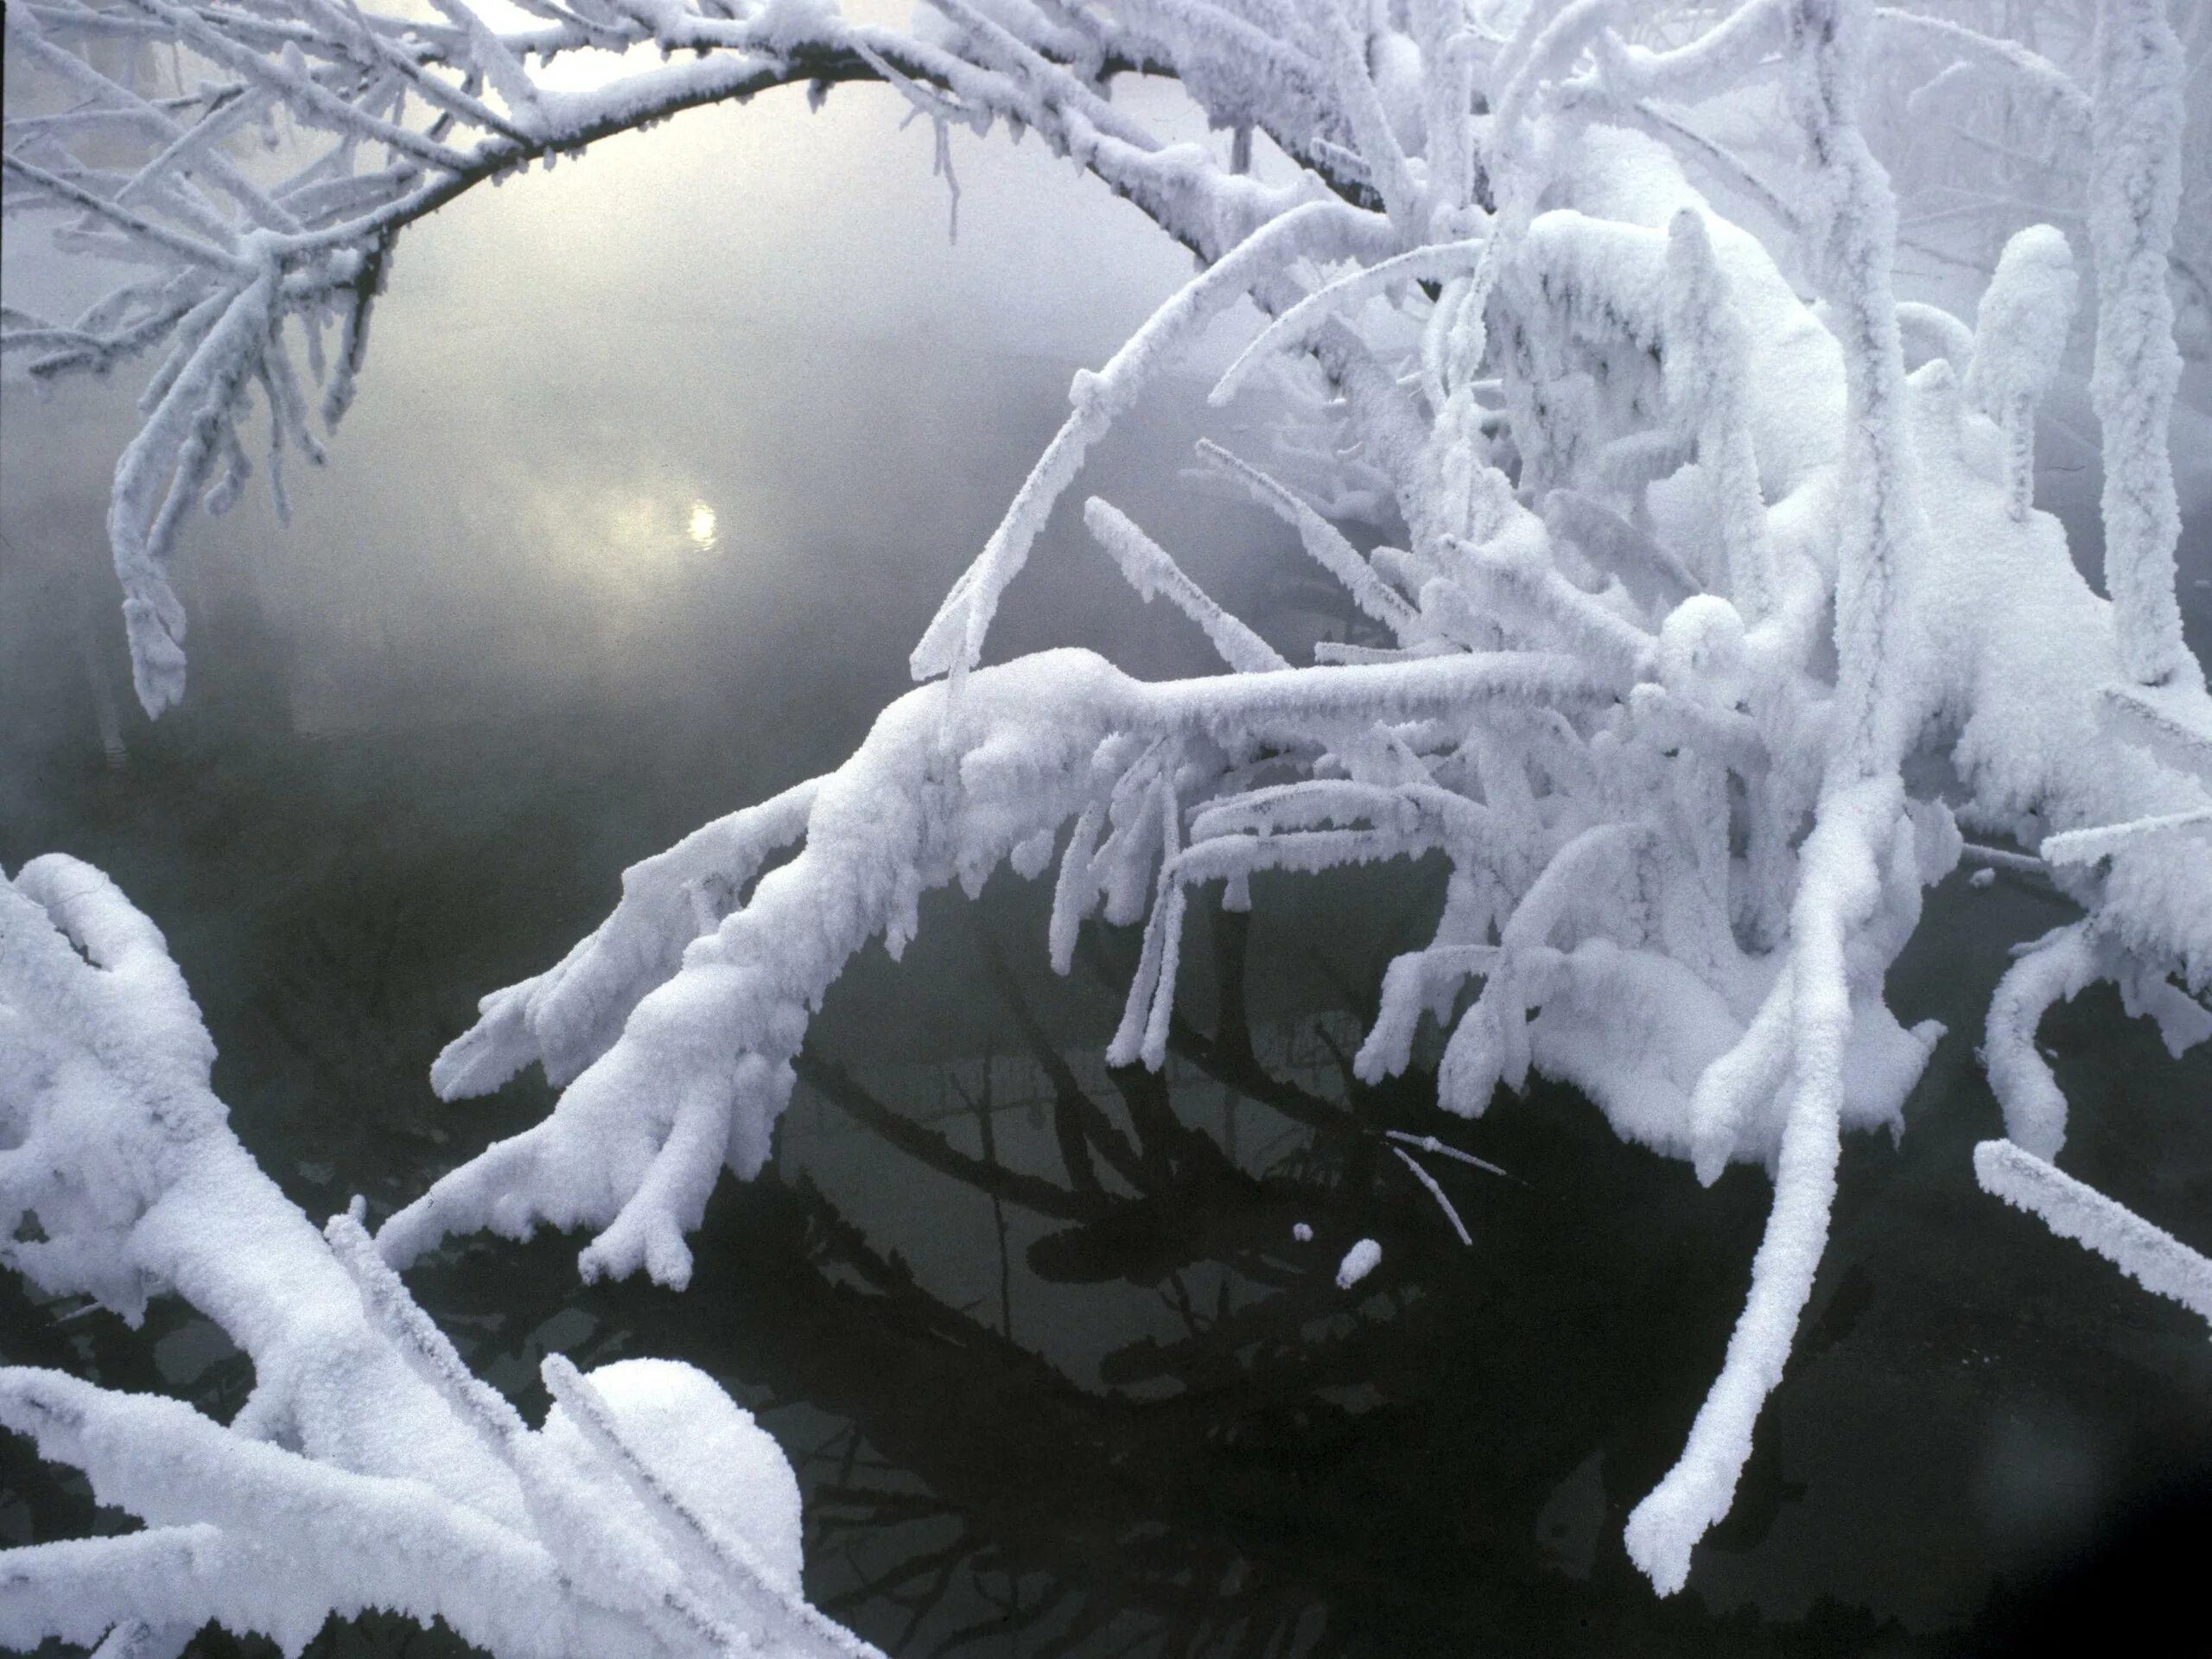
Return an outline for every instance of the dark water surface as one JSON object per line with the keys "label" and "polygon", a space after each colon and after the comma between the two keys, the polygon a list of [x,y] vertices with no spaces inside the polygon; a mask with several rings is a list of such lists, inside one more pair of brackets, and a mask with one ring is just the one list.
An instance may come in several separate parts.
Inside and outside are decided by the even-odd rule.
{"label": "dark water surface", "polygon": [[[1440,1116],[1426,1073],[1368,1090],[1344,1066],[1383,961],[1433,922],[1439,872],[1402,863],[1359,879],[1256,885],[1255,918],[1194,922],[1173,1058],[1164,1080],[1102,1066],[1135,940],[1095,929],[1065,982],[1044,963],[1045,892],[1001,874],[978,903],[937,894],[903,964],[872,946],[829,999],[770,1172],[715,1195],[689,1293],[577,1281],[575,1237],[459,1243],[410,1274],[413,1290],[479,1369],[537,1415],[540,1357],[678,1356],[710,1370],[779,1438],[806,1492],[808,1593],[873,1640],[901,1654],[1912,1655],[2037,1650],[2092,1608],[2105,1653],[2212,1652],[2205,1497],[2212,1458],[2212,1349],[2200,1322],[1978,1192],[1968,1153],[2000,1123],[1971,1051],[2006,947],[2066,918],[2035,882],[1946,883],[1891,983],[1900,1017],[1949,1022],[1899,1143],[1851,1141],[1827,1262],[1732,1515],[1699,1551],[1689,1589],[1660,1603],[1624,1559],[1621,1523],[1676,1454],[1740,1307],[1770,1188],[1745,1168],[1703,1191],[1687,1167],[1619,1144],[1590,1106],[1543,1085],[1468,1124]],[[257,503],[194,535],[191,693],[156,728],[130,702],[99,511],[124,415],[120,388],[7,404],[0,612],[0,864],[62,848],[105,867],[165,931],[221,1050],[214,1081],[245,1142],[315,1218],[364,1192],[378,1217],[550,1103],[534,1076],[484,1103],[441,1106],[425,1071],[484,992],[544,967],[607,911],[623,866],[842,758],[906,681],[905,652],[1058,418],[1072,362],[929,334],[809,336],[762,324],[731,344],[684,310],[546,339],[537,311],[404,313],[406,251],[359,412],[283,533]],[[2044,1030],[2074,1106],[2067,1166],[2196,1246],[2212,1248],[2212,1058],[2172,1061],[2106,987],[2055,1013]],[[1283,550],[1276,526],[1179,480],[1198,401],[1189,391],[1102,453],[1087,486],[1119,501],[1279,644],[1293,648],[1342,621],[1258,580]],[[234,1410],[250,1383],[245,1362],[188,1309],[157,1304],[142,1331],[30,1300],[0,1283],[0,1356]],[[1203,665],[1188,629],[1134,602],[1065,512],[1007,607],[1001,648],[1090,643],[1147,675]],[[0,1534],[13,1542],[122,1525],[11,1438],[0,1446]],[[1379,1138],[1384,1128],[1433,1132],[1513,1172],[1511,1181],[1434,1160],[1475,1241],[1465,1249]],[[329,1655],[450,1652],[450,1638],[375,1619],[323,1637]],[[1338,1257],[1362,1236],[1386,1252],[1360,1294],[1335,1289]]]}

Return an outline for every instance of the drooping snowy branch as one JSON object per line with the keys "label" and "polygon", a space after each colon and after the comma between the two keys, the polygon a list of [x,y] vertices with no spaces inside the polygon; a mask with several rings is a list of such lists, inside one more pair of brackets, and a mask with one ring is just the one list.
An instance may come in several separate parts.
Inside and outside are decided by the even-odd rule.
{"label": "drooping snowy branch", "polygon": [[2101,296],[2094,394],[2103,438],[2106,585],[2113,599],[2128,678],[2149,686],[2183,677],[2202,687],[2202,672],[2183,643],[2173,563],[2180,527],[2169,446],[2171,410],[2181,367],[2167,286],[2168,258],[2180,205],[2184,104],[2183,54],[2159,0],[2106,0],[2099,15],[2088,221]]}
{"label": "drooping snowy branch", "polygon": [[[703,6],[545,8],[546,25],[502,34],[456,2],[438,22],[374,14],[327,0],[285,0],[245,12],[157,1],[16,3],[6,10],[10,41],[77,100],[68,111],[26,115],[5,124],[6,213],[58,219],[64,245],[151,270],[66,323],[10,312],[0,348],[42,379],[162,352],[143,404],[147,422],[118,466],[109,526],[140,700],[156,715],[183,695],[185,614],[168,575],[181,521],[195,505],[226,508],[251,468],[238,431],[257,388],[270,413],[271,488],[288,451],[322,460],[289,336],[302,342],[330,427],[351,404],[372,308],[400,231],[464,192],[702,104],[745,99],[779,86],[884,79],[926,101],[933,120],[1033,128],[1210,259],[1325,188],[1318,177],[1274,191],[1161,143],[1103,96],[1102,79],[1150,59],[1140,37],[1097,21],[1074,31],[1029,10],[1024,35],[954,0],[943,0],[944,28],[915,35],[849,22],[817,0]],[[563,56],[618,54],[646,41],[686,57],[578,92],[546,86],[530,67]],[[280,108],[291,116],[303,165],[280,179],[230,154],[234,130]],[[159,47],[173,64],[221,73],[156,104],[136,90]],[[1199,75],[1219,41],[1170,35]],[[340,340],[326,353],[321,334],[334,321]],[[1310,118],[1327,127],[1337,118],[1325,103]],[[122,69],[92,48],[123,48]]]}
{"label": "drooping snowy branch", "polygon": [[[53,855],[0,881],[0,1222],[6,1262],[50,1296],[87,1296],[136,1325],[150,1295],[178,1294],[215,1320],[254,1363],[253,1395],[227,1426],[163,1396],[118,1395],[46,1370],[0,1367],[0,1423],[87,1475],[98,1500],[140,1517],[138,1532],[0,1551],[0,1643],[27,1650],[48,1638],[174,1653],[209,1619],[298,1651],[330,1617],[386,1607],[505,1655],[718,1654],[739,1651],[856,1656],[873,1652],[800,1599],[797,1484],[775,1444],[704,1375],[671,1361],[625,1361],[582,1377],[556,1357],[563,1404],[535,1432],[467,1368],[346,1215],[333,1221],[327,1243],[238,1145],[207,1082],[214,1049],[158,931],[95,868]],[[728,1567],[704,1573],[689,1555],[702,1535],[718,1540]]]}
{"label": "drooping snowy branch", "polygon": [[2111,1262],[2152,1293],[2171,1298],[2212,1324],[2212,1262],[2107,1197],[2061,1172],[2045,1160],[2007,1140],[1980,1142],[1974,1153],[1976,1175],[1984,1190],[2044,1220],[2057,1235],[2074,1240]]}

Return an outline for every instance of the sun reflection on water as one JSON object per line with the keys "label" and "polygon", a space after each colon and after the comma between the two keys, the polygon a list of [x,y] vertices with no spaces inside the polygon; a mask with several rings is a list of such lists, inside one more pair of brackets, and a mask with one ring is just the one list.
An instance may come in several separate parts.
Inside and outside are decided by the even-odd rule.
{"label": "sun reflection on water", "polygon": [[688,533],[693,545],[700,550],[712,550],[716,543],[717,518],[714,508],[704,500],[696,500],[691,506],[688,521]]}

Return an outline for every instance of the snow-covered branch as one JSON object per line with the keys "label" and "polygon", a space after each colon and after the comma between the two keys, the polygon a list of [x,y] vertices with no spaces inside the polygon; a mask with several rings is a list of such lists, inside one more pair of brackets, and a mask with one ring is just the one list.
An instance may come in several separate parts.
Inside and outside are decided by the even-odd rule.
{"label": "snow-covered branch", "polygon": [[[76,100],[68,110],[9,118],[5,136],[6,213],[57,219],[62,242],[155,274],[118,289],[67,323],[10,314],[0,348],[42,380],[162,351],[144,406],[148,422],[118,466],[110,526],[139,698],[156,715],[183,695],[185,616],[168,575],[182,518],[196,505],[226,508],[251,469],[238,432],[257,385],[270,410],[271,488],[287,451],[322,460],[287,335],[301,339],[331,428],[351,404],[371,311],[399,232],[467,191],[704,104],[744,100],[778,86],[884,79],[919,99],[932,120],[1035,129],[1210,260],[1325,187],[1318,175],[1287,190],[1269,189],[1161,143],[1103,97],[1103,78],[1152,60],[1144,44],[1114,28],[1076,38],[1033,11],[1028,39],[956,0],[943,0],[944,27],[917,35],[847,21],[822,0],[773,0],[766,5],[550,8],[550,24],[503,35],[456,2],[437,23],[305,0],[239,11],[149,0],[47,5],[15,0],[5,11],[10,43]],[[529,66],[575,54],[618,54],[645,42],[685,57],[580,92],[547,86]],[[286,175],[232,154],[236,130],[281,110],[291,118],[296,166]],[[175,96],[158,104],[140,95],[141,63],[175,66]],[[185,65],[230,77],[185,86]],[[127,54],[121,71],[91,43],[115,44]],[[326,354],[322,333],[335,322],[340,343]],[[1187,55],[1205,48],[1172,32]]]}
{"label": "snow-covered branch", "polygon": [[254,1392],[228,1425],[164,1396],[117,1394],[46,1370],[0,1367],[0,1423],[87,1475],[98,1500],[140,1517],[140,1531],[0,1551],[0,1643],[27,1651],[48,1637],[175,1655],[210,1619],[298,1651],[327,1619],[377,1606],[448,1624],[463,1637],[503,1655],[722,1654],[741,1651],[858,1656],[874,1651],[807,1606],[799,1593],[798,1491],[776,1445],[704,1375],[676,1362],[632,1359],[582,1376],[556,1356],[547,1363],[558,1405],[537,1431],[473,1376],[347,1215],[321,1235],[239,1146],[207,1081],[214,1049],[159,932],[99,870],[51,855],[0,880],[0,1224],[7,1262],[51,1297],[86,1296],[136,1325],[149,1295],[177,1294],[214,1319],[254,1363]]}
{"label": "snow-covered branch", "polygon": [[2110,1199],[2006,1139],[1981,1142],[1974,1154],[1976,1174],[1985,1191],[2044,1221],[2056,1234],[2075,1240],[2110,1261],[2150,1291],[2169,1297],[2212,1324],[2212,1262]]}

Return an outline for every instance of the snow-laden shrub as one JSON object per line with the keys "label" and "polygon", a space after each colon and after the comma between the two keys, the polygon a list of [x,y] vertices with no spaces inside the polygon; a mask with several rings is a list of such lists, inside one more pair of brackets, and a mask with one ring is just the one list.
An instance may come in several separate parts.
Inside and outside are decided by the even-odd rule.
{"label": "snow-laden shrub", "polygon": [[[1452,874],[1432,942],[1390,964],[1357,1068],[1371,1079],[1403,1069],[1423,1019],[1446,1026],[1441,1101],[1469,1116],[1535,1070],[1582,1089],[1624,1135],[1716,1176],[1735,1160],[1769,1168],[1776,1198],[1744,1313],[1680,1463],[1630,1518],[1627,1547],[1662,1593],[1681,1587],[1697,1539],[1726,1512],[1821,1259],[1843,1129],[1892,1126],[1941,1030],[1898,1025],[1883,980],[1969,831],[2012,838],[2077,903],[2080,920],[2024,947],[1992,1006],[1984,1051],[2011,1136],[1976,1160],[1986,1185],[2203,1312],[2212,1265],[2056,1172],[2066,1110],[2033,1037],[2051,1003],[2105,977],[2180,1051],[2212,1031],[2212,702],[2180,633],[2169,428],[2178,371],[2169,289],[2185,130],[2182,51],[2156,0],[2105,0],[2086,88],[2036,53],[1948,24],[1923,33],[2076,114],[2088,150],[2087,246],[2036,226],[2005,245],[1973,322],[1895,296],[1896,201],[1855,116],[1875,16],[1865,0],[1764,0],[1680,16],[1654,47],[1622,37],[1649,10],[1600,0],[1345,5],[1329,0],[938,1],[912,35],[788,0],[529,0],[537,26],[501,32],[452,0],[428,23],[292,0],[215,13],[159,0],[62,3],[10,6],[10,40],[99,112],[9,125],[10,207],[65,213],[73,242],[153,270],[69,325],[9,314],[7,344],[49,376],[166,346],[109,517],[141,698],[156,712],[183,693],[183,613],[165,574],[181,512],[226,502],[248,469],[237,424],[257,384],[271,410],[272,453],[315,448],[295,334],[334,421],[349,399],[394,235],[462,190],[689,106],[798,82],[885,79],[933,123],[1031,129],[1131,200],[1205,264],[1103,366],[1076,376],[1067,419],[912,652],[917,679],[848,763],[632,868],[608,920],[542,976],[493,994],[432,1072],[448,1097],[488,1091],[533,1061],[566,1090],[549,1119],[448,1174],[377,1235],[392,1268],[461,1230],[589,1227],[582,1271],[688,1281],[691,1230],[720,1173],[763,1166],[812,1010],[868,940],[901,949],[931,887],[1055,868],[1050,957],[1064,972],[1087,918],[1145,925],[1115,1061],[1160,1063],[1192,893],[1246,906],[1250,874],[1440,854]],[[1085,523],[1142,594],[1165,598],[1206,632],[1224,673],[1147,683],[1073,650],[985,665],[994,613],[1087,452],[1211,317],[1248,296],[1272,319],[1216,392],[1292,358],[1319,385],[1295,480],[1209,445],[1206,462],[1287,519],[1369,626],[1296,665],[1205,594],[1140,524],[1094,499]],[[2034,422],[2082,291],[2094,290],[2107,599],[2077,575],[2059,523],[2032,506]],[[1102,92],[1133,65],[1174,74],[1232,139],[1230,161],[1160,142]],[[332,139],[310,168],[274,187],[249,180],[214,139],[274,107]],[[91,43],[174,40],[218,79],[156,104],[100,73]],[[683,57],[581,93],[542,86],[530,61],[651,42]],[[1712,134],[1707,114],[1766,110],[1795,173],[1781,188]],[[76,161],[82,129],[140,145],[143,165]],[[340,1225],[371,1313],[398,1294]],[[1293,163],[1271,184],[1247,170],[1258,131]],[[73,1282],[125,1306],[141,1285],[86,1269]],[[1360,505],[1387,540],[1364,553],[1335,518]]]}

